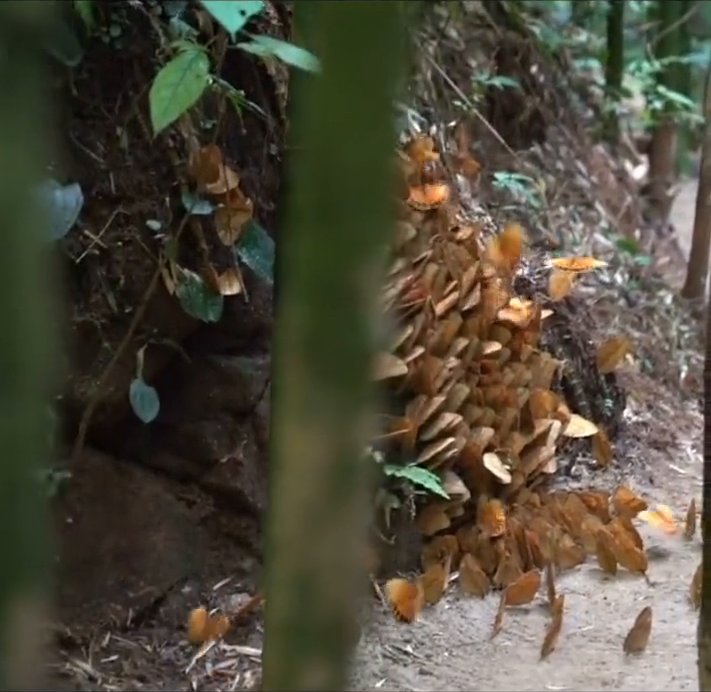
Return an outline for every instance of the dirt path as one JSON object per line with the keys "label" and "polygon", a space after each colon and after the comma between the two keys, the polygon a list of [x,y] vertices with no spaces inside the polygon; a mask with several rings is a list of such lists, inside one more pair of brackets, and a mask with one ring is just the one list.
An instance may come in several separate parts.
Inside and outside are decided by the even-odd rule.
{"label": "dirt path", "polygon": [[[413,625],[400,625],[382,608],[378,608],[362,639],[352,689],[365,690],[591,690],[697,689],[696,664],[696,615],[688,600],[690,581],[700,559],[701,543],[698,535],[689,543],[679,536],[669,537],[637,522],[650,556],[649,576],[652,584],[623,570],[615,577],[606,577],[591,561],[558,577],[558,592],[566,594],[564,622],[557,649],[542,663],[538,658],[548,620],[542,593],[531,606],[507,611],[503,631],[492,641],[490,635],[498,603],[496,594],[480,600],[461,595],[455,581],[444,599]],[[611,489],[623,479],[652,503],[669,504],[681,522],[691,497],[695,497],[699,507],[701,488],[701,415],[672,397],[661,398],[654,382],[632,373],[626,385],[631,394],[621,437],[617,443],[617,468],[603,474],[592,475],[580,485]],[[626,660],[621,645],[637,614],[646,605],[652,605],[654,616],[653,632],[647,651],[640,657]]]}

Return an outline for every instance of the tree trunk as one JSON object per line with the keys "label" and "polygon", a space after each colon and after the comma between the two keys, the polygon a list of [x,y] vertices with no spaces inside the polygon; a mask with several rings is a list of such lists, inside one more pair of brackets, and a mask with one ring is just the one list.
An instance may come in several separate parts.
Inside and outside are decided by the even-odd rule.
{"label": "tree trunk", "polygon": [[39,182],[49,146],[44,130],[49,119],[43,99],[48,90],[41,71],[40,36],[47,27],[48,6],[43,2],[0,2],[0,82],[3,86],[3,106],[0,110],[0,217],[3,223],[3,249],[0,255],[0,310],[2,314],[3,335],[0,350],[0,448],[4,457],[0,466],[0,542],[3,552],[3,566],[0,581],[0,621],[2,645],[0,652],[0,689],[38,689],[42,684],[41,628],[47,615],[47,579],[50,565],[46,542],[45,501],[38,478],[40,465],[48,462],[47,430],[48,360],[52,319],[48,306],[51,290],[46,280],[49,235],[44,229],[31,188]]}
{"label": "tree trunk", "polygon": [[683,297],[692,299],[702,297],[706,288],[708,272],[709,256],[709,248],[711,240],[711,66],[707,74],[704,101],[704,114],[705,120],[701,159],[701,168],[697,195],[691,248],[688,262],[686,279],[682,292]]}
{"label": "tree trunk", "polygon": [[[679,26],[679,56],[687,56],[691,53],[692,47],[690,25],[700,13],[697,0],[680,0],[679,5],[680,19],[684,19]],[[679,128],[676,168],[678,174],[685,173],[691,170],[692,164],[689,156],[691,144],[691,130],[688,124],[682,123]],[[687,63],[681,63],[676,66],[673,78],[674,90],[693,100],[693,86],[691,65]]]}
{"label": "tree trunk", "polygon": [[619,139],[619,120],[617,107],[621,97],[624,61],[624,0],[608,0],[607,13],[607,55],[605,69],[605,74],[607,98],[612,106],[607,115],[605,125],[605,135],[608,140],[616,143]]}
{"label": "tree trunk", "polygon": [[571,6],[571,20],[574,25],[581,26],[586,22],[589,9],[587,0],[571,0],[570,4]]}
{"label": "tree trunk", "polygon": [[286,227],[279,246],[279,301],[276,312],[276,326],[270,503],[267,550],[266,613],[263,690],[345,690],[348,662],[356,637],[355,616],[365,569],[357,547],[364,544],[366,533],[363,451],[368,438],[371,396],[369,381],[377,291],[382,284],[380,266],[388,230],[393,227],[393,100],[403,60],[401,2],[345,2],[334,3],[296,3],[294,12],[306,46],[313,49],[323,62],[323,74],[301,79],[294,97],[293,140],[299,143],[291,163]]}
{"label": "tree trunk", "polygon": [[[671,115],[661,114],[658,121],[653,127],[649,151],[649,170],[651,202],[659,218],[665,221],[668,217],[672,201],[671,189],[675,181],[677,137],[677,125]],[[655,7],[657,20],[654,44],[654,57],[660,61],[678,54],[679,31],[675,24],[679,17],[679,3],[666,0],[657,0]],[[673,67],[667,66],[658,73],[658,84],[673,90]]]}

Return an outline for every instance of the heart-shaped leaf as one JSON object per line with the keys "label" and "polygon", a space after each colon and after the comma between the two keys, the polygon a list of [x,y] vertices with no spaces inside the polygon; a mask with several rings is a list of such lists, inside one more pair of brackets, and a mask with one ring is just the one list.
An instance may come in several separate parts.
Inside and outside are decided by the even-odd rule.
{"label": "heart-shaped leaf", "polygon": [[187,110],[198,101],[209,82],[209,60],[205,52],[197,48],[184,50],[166,64],[157,74],[151,86],[149,97],[150,114],[153,130],[156,135],[176,120]]}
{"label": "heart-shaped leaf", "polygon": [[200,197],[188,191],[186,191],[181,194],[181,199],[183,206],[188,213],[195,215],[209,215],[213,213],[214,207],[210,201]]}
{"label": "heart-shaped leaf", "polygon": [[264,4],[262,0],[202,0],[202,4],[215,19],[223,26],[233,39],[235,35],[247,22],[251,17],[259,13],[263,10]]}
{"label": "heart-shaped leaf", "polygon": [[79,184],[75,183],[63,186],[53,179],[48,179],[40,184],[37,191],[41,204],[45,210],[49,225],[49,232],[52,239],[57,240],[65,236],[77,220],[84,203],[83,193]]}
{"label": "heart-shaped leaf", "polygon": [[160,409],[160,403],[158,394],[156,389],[148,384],[140,378],[136,378],[130,383],[129,394],[129,400],[133,411],[140,420],[145,423],[149,423],[157,417]]}
{"label": "heart-shaped leaf", "polygon": [[182,278],[176,288],[176,294],[185,312],[192,316],[205,322],[217,322],[221,318],[224,304],[223,296],[213,292],[200,276],[188,270],[182,270]]}
{"label": "heart-shaped leaf", "polygon": [[249,221],[244,227],[238,242],[234,247],[234,251],[238,258],[264,280],[271,284],[274,279],[274,259],[275,255],[274,242],[263,227],[254,221]]}

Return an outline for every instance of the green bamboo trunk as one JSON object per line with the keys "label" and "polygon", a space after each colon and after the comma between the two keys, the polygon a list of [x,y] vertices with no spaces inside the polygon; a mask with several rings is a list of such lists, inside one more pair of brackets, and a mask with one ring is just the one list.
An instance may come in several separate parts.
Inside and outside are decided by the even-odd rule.
{"label": "green bamboo trunk", "polygon": [[703,499],[702,522],[703,554],[702,601],[698,626],[698,661],[699,691],[706,692],[711,691],[711,292],[709,293],[707,307],[706,343],[704,373],[704,449],[703,472]]}
{"label": "green bamboo trunk", "polygon": [[371,393],[368,374],[375,329],[375,298],[381,282],[382,251],[394,220],[391,206],[394,133],[393,99],[403,63],[403,28],[401,2],[296,2],[295,26],[324,64],[319,77],[301,77],[293,94],[291,146],[294,153],[288,169],[287,223],[278,240],[279,299],[276,314],[270,508],[268,526],[264,690],[341,690],[346,686],[347,665],[354,640],[354,615],[362,568],[358,549],[366,524],[363,462],[360,457],[367,436]]}
{"label": "green bamboo trunk", "polygon": [[37,472],[41,464],[46,464],[48,347],[54,332],[48,308],[50,289],[45,279],[49,273],[45,261],[50,245],[44,234],[31,191],[42,174],[42,164],[48,160],[48,143],[45,133],[49,118],[44,104],[48,88],[42,74],[39,36],[51,8],[46,3],[24,2],[0,2],[0,83],[3,91],[0,112],[0,216],[3,226],[3,246],[0,255],[0,322],[3,328],[0,343],[0,447],[3,456],[0,465],[0,547],[3,553],[0,574],[0,624],[2,632],[0,663],[0,689],[29,689],[41,685],[41,668],[44,658],[38,648],[42,618],[46,616],[45,603],[48,568],[44,503]]}

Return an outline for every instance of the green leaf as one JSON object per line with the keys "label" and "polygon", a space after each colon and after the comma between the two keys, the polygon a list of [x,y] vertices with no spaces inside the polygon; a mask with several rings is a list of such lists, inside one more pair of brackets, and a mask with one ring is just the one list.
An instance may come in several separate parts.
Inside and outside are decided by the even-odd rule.
{"label": "green leaf", "polygon": [[421,487],[431,492],[449,500],[449,496],[443,488],[440,478],[432,472],[424,468],[416,466],[402,466],[390,464],[384,464],[382,468],[386,476],[402,478],[417,486]]}
{"label": "green leaf", "polygon": [[634,237],[628,236],[623,236],[616,239],[615,243],[618,249],[624,252],[626,252],[632,255],[637,255],[642,252],[642,248],[639,243]]}
{"label": "green leaf", "polygon": [[86,28],[89,32],[93,29],[95,24],[94,9],[94,4],[93,0],[74,0],[74,8],[82,20]]}
{"label": "green leaf", "polygon": [[196,215],[211,215],[214,211],[214,206],[209,200],[202,198],[189,191],[185,191],[181,193],[181,200],[184,208],[189,214]]}
{"label": "green leaf", "polygon": [[234,40],[235,34],[242,29],[249,19],[263,10],[264,6],[263,0],[202,0],[202,4],[208,11],[226,30]]}
{"label": "green leaf", "polygon": [[176,288],[176,293],[181,304],[186,313],[205,322],[218,322],[222,315],[224,301],[223,296],[213,292],[200,276],[188,270],[182,270],[183,276]]}
{"label": "green leaf", "polygon": [[695,102],[683,94],[674,90],[672,90],[660,84],[661,85],[657,85],[657,91],[661,98],[665,99],[670,103],[677,105],[685,109],[693,110],[696,106]]}
{"label": "green leaf", "polygon": [[156,76],[150,89],[149,100],[151,121],[155,136],[176,120],[193,105],[197,102],[209,82],[209,59],[203,51],[196,48],[181,52],[163,67]]}
{"label": "green leaf", "polygon": [[140,420],[145,423],[149,423],[157,417],[160,409],[160,403],[158,394],[156,389],[138,377],[131,381],[129,392],[129,400],[133,411]]}
{"label": "green leaf", "polygon": [[238,258],[264,280],[271,284],[274,279],[274,259],[275,253],[274,242],[265,230],[254,221],[250,221],[244,227],[238,242],[233,249]]}
{"label": "green leaf", "polygon": [[241,49],[262,57],[274,56],[286,63],[310,72],[318,73],[322,70],[319,59],[308,51],[292,44],[269,36],[261,35],[251,35],[251,42],[236,44]]}
{"label": "green leaf", "polygon": [[520,83],[514,78],[504,75],[493,75],[486,72],[473,75],[472,80],[475,84],[479,84],[485,86],[495,87],[500,89],[509,88],[521,89]]}
{"label": "green leaf", "polygon": [[37,191],[40,203],[44,210],[49,226],[49,234],[53,240],[58,240],[65,236],[76,222],[84,203],[83,193],[79,184],[75,183],[63,186],[53,179],[48,179],[40,184]]}

